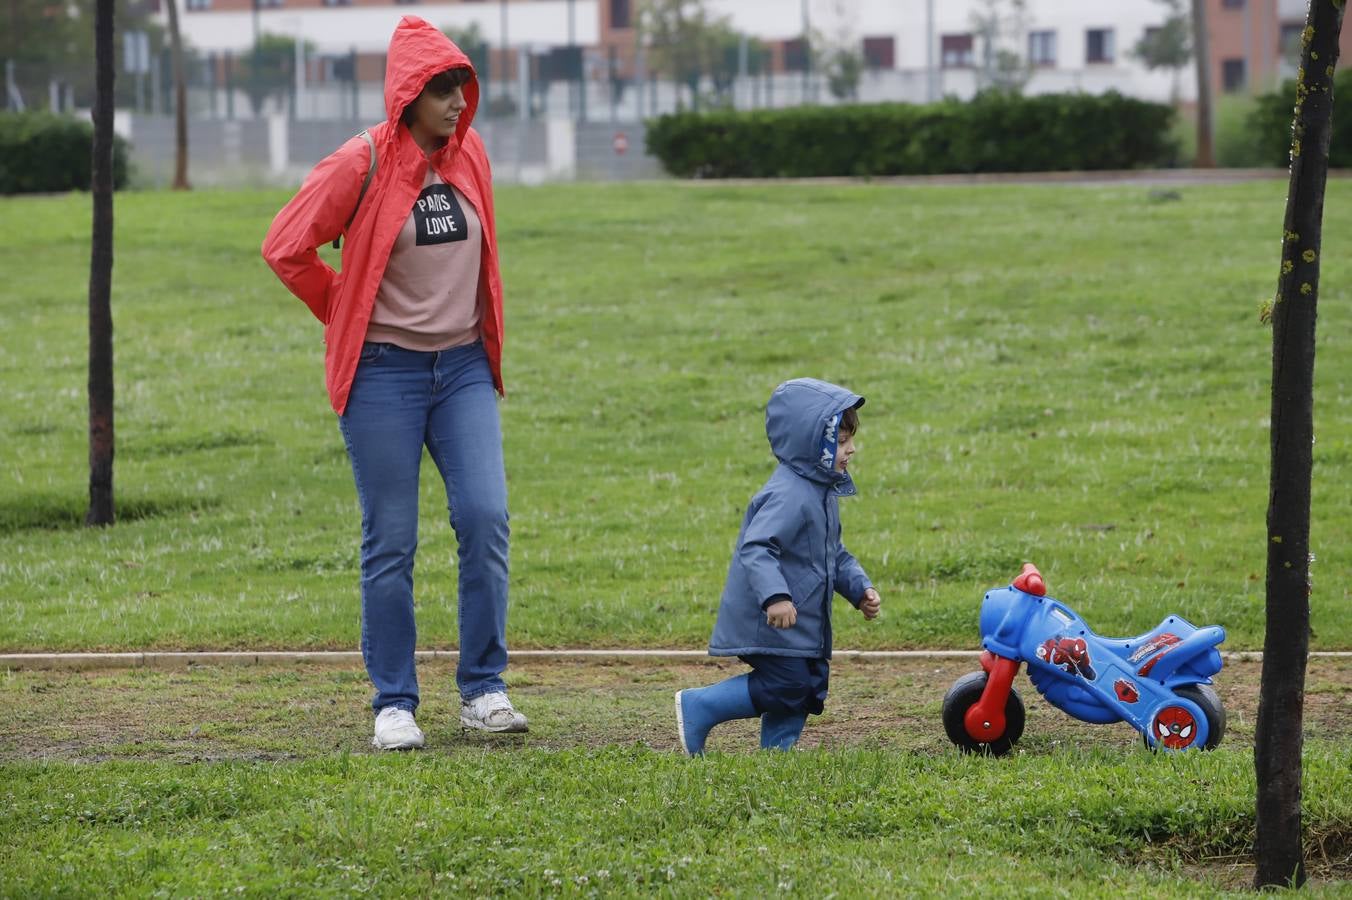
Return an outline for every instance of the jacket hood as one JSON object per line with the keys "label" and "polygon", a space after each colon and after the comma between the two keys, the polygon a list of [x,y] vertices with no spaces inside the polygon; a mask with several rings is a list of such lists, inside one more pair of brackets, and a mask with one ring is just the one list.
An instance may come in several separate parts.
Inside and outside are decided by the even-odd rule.
{"label": "jacket hood", "polygon": [[831,485],[838,494],[846,496],[856,493],[850,474],[835,472],[833,467],[841,415],[845,410],[862,406],[865,399],[837,385],[810,378],[802,378],[784,382],[775,389],[766,408],[766,430],[772,450],[779,461],[801,476],[816,482]]}
{"label": "jacket hood", "polygon": [[480,91],[477,76],[467,55],[444,34],[424,20],[414,16],[403,16],[397,26],[389,43],[384,94],[388,121],[392,127],[397,125],[405,108],[413,102],[433,76],[452,68],[468,68],[472,77],[462,88],[467,107],[458,120],[455,139],[458,146],[471,124],[478,105]]}

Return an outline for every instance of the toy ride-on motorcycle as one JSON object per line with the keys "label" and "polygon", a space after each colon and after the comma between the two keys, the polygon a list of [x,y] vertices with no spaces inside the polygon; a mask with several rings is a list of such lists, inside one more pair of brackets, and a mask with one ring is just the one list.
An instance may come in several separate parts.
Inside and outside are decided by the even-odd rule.
{"label": "toy ride-on motorcycle", "polygon": [[956,680],[943,699],[943,721],[949,739],[965,752],[1001,755],[1009,752],[1024,732],[1024,705],[1011,684],[1021,664],[1027,663],[1029,679],[1048,702],[1077,719],[1093,723],[1128,722],[1142,734],[1148,748],[1169,750],[1212,749],[1220,743],[1227,721],[1221,701],[1210,683],[1223,664],[1217,647],[1226,637],[1220,626],[1197,628],[1179,616],[1169,616],[1154,630],[1134,638],[1112,639],[1095,634],[1073,610],[1046,594],[1045,582],[1034,565],[1028,564],[1009,587],[988,591],[981,606],[982,669]]}

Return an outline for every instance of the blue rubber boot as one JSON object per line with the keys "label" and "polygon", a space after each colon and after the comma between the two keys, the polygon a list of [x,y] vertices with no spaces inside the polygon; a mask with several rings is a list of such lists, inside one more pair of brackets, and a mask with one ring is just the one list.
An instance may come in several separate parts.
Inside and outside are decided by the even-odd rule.
{"label": "blue rubber boot", "polygon": [[807,717],[807,712],[797,713],[764,713],[761,718],[761,748],[767,750],[773,749],[787,751],[795,745],[804,727]]}
{"label": "blue rubber boot", "polygon": [[718,724],[729,720],[754,717],[756,712],[748,686],[749,674],[742,674],[703,688],[689,689],[676,692],[675,703],[678,732],[682,749],[690,756],[702,755],[709,732]]}

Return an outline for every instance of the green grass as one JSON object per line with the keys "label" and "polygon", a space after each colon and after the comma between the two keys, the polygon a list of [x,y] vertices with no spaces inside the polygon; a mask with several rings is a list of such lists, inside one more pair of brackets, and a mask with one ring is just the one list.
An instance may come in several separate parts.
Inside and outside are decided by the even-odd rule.
{"label": "green grass", "polygon": [[[884,593],[884,617],[838,616],[837,647],[975,646],[979,597],[1034,559],[1052,588],[1102,633],[1143,632],[1171,613],[1228,627],[1230,649],[1261,646],[1271,337],[1256,312],[1276,283],[1284,184],[1181,188],[1182,202],[1154,203],[1144,187],[997,187],[594,185],[502,189],[499,204],[508,325],[504,418],[513,528],[511,643],[516,647],[574,645],[703,646],[743,508],[773,466],[763,434],[762,405],[778,381],[805,374],[840,381],[866,396],[855,474],[861,493],[844,508],[845,539]],[[99,532],[80,527],[87,491],[85,376],[88,197],[0,199],[0,568],[0,650],[353,647],[357,640],[357,511],[350,471],[322,386],[320,327],[262,264],[256,249],[283,193],[200,193],[119,195],[115,293],[119,525]],[[1352,230],[1352,183],[1329,183],[1316,386],[1314,648],[1352,647],[1349,591],[1352,455],[1352,356],[1347,349],[1352,272],[1337,241]],[[426,464],[417,588],[422,646],[455,646],[454,544],[435,470]]]}
{"label": "green grass", "polygon": [[[63,764],[15,764],[0,769],[0,826],[8,836],[0,853],[0,892],[8,896],[283,894],[610,895],[709,896],[1079,895],[1087,888],[1103,896],[1211,896],[1227,881],[1217,861],[1241,862],[1252,839],[1252,765],[1246,753],[1129,758],[1065,750],[1011,764],[973,758],[908,756],[873,750],[712,757],[695,762],[638,746],[592,750],[504,754],[477,750],[451,757],[337,757],[282,766],[107,763],[94,774]],[[1322,745],[1308,750],[1306,822],[1317,835],[1339,816],[1346,839],[1349,756],[1345,746]]]}
{"label": "green grass", "polygon": [[[670,691],[711,680],[737,664],[526,660],[507,673],[514,698],[533,718],[529,735],[489,736],[460,731],[451,662],[421,666],[427,748],[414,755],[376,754],[369,748],[369,686],[359,670],[316,667],[3,673],[0,692],[0,896],[352,895],[795,896],[1009,895],[1210,896],[1249,882],[1254,780],[1251,756],[1258,662],[1235,661],[1218,684],[1231,724],[1218,751],[1184,756],[1152,755],[1126,725],[1088,726],[1051,708],[1022,683],[1029,724],[1015,754],[1002,759],[964,759],[946,742],[940,723],[941,694],[974,660],[850,660],[833,666],[831,704],[808,724],[800,753],[758,753],[755,720],[719,726],[704,760],[686,760],[676,751]],[[1352,661],[1318,658],[1311,667],[1306,704],[1305,819],[1313,894],[1346,897],[1352,830],[1352,753],[1345,707]]]}
{"label": "green grass", "polygon": [[[1239,168],[1276,168],[1274,160],[1265,156],[1247,120],[1257,105],[1255,97],[1247,94],[1220,94],[1213,108],[1213,150],[1215,164],[1220,167]],[[1196,156],[1197,136],[1195,106],[1179,111],[1172,128],[1174,139],[1179,148],[1178,158],[1183,166],[1191,165]]]}

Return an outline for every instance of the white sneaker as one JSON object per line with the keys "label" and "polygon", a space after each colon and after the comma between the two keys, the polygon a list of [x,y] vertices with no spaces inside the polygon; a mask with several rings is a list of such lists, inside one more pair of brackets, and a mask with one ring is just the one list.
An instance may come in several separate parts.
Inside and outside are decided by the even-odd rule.
{"label": "white sneaker", "polygon": [[528,722],[525,716],[514,709],[505,692],[498,691],[478,696],[470,700],[462,701],[460,721],[464,727],[492,732],[508,732],[512,733],[527,732]]}
{"label": "white sneaker", "polygon": [[372,743],[375,748],[383,750],[400,750],[421,748],[424,744],[424,735],[417,725],[412,713],[401,708],[391,706],[381,709],[375,720],[374,733]]}

